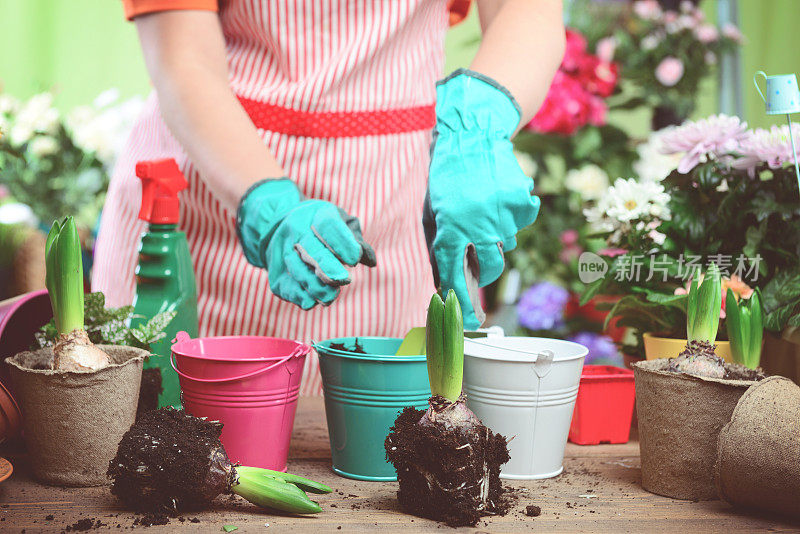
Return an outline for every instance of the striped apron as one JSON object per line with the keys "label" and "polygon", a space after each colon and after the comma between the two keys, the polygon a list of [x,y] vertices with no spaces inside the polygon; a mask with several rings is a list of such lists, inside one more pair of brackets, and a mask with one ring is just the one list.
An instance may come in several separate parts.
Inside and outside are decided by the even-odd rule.
{"label": "striped apron", "polygon": [[[342,336],[402,336],[412,326],[424,325],[424,314],[433,286],[420,220],[429,163],[430,131],[434,124],[435,82],[442,73],[444,36],[448,26],[447,0],[229,0],[221,3],[219,14],[226,41],[230,83],[272,153],[306,197],[328,200],[361,219],[365,239],[375,248],[378,264],[377,268],[354,267],[351,282],[332,306],[305,311],[270,294],[267,272],[247,263],[236,238],[234,216],[220,205],[161,118],[156,97],[151,94],[113,174],[101,222],[92,281],[92,290],[105,292],[109,306],[131,304],[134,294],[138,242],[146,224],[137,219],[142,189],[134,171],[136,161],[168,157],[176,158],[190,185],[181,195],[180,229],[187,234],[198,287],[199,335],[263,335],[310,341]],[[317,356],[307,358],[301,394],[318,394],[321,390]]]}

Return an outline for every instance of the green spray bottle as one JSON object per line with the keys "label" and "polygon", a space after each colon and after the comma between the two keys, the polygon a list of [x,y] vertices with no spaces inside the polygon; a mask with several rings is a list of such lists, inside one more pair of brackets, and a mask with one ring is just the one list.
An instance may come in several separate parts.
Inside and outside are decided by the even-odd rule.
{"label": "green spray bottle", "polygon": [[181,406],[178,374],[170,366],[171,345],[178,331],[185,331],[192,337],[198,336],[197,289],[186,235],[177,229],[180,210],[178,192],[189,186],[174,159],[137,162],[135,175],[142,180],[142,202],[138,218],[149,223],[147,231],[142,234],[136,276],[136,292],[134,303],[135,322],[145,322],[160,312],[174,310],[177,314],[165,330],[166,336],[150,347],[154,356],[145,363],[145,368],[156,367],[161,369],[163,391],[159,398],[159,406]]}

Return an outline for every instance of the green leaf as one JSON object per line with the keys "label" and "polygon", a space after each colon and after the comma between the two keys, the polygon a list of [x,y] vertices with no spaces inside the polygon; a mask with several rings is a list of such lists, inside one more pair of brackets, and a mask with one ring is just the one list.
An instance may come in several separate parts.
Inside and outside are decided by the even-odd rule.
{"label": "green leaf", "polygon": [[237,530],[238,530],[238,527],[233,525],[224,525],[223,527],[222,525],[222,530],[227,533]]}
{"label": "green leaf", "polygon": [[[780,271],[762,288],[761,295],[764,314],[765,327],[774,332],[781,332],[791,319],[797,317],[797,313],[800,308],[800,268],[795,266],[794,270],[786,270]],[[798,321],[796,318],[791,324],[796,326]]]}
{"label": "green leaf", "polygon": [[584,159],[601,148],[603,140],[599,130],[595,127],[587,127],[582,130],[575,142],[574,151],[574,157],[578,160]]}
{"label": "green leaf", "polygon": [[438,293],[434,293],[431,298],[427,313],[426,326],[426,359],[430,386],[432,395],[441,394],[442,388],[441,381],[442,381],[444,358],[444,313],[445,305]]}
{"label": "green leaf", "polygon": [[587,285],[585,290],[581,296],[579,304],[581,306],[585,305],[600,292],[604,285],[605,279],[601,278]]}

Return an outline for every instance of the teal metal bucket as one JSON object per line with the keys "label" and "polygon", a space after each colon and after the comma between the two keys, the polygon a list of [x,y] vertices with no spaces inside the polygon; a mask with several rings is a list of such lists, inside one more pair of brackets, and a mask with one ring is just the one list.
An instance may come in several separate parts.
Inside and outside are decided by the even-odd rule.
{"label": "teal metal bucket", "polygon": [[[327,340],[313,345],[318,353],[323,385],[333,469],[340,476],[365,481],[396,481],[395,468],[386,461],[384,441],[399,412],[405,407],[413,406],[419,409],[427,409],[430,393],[425,356],[394,356],[402,341],[398,338],[372,337],[348,337]],[[367,355],[330,348],[332,344],[342,344],[348,349],[354,349],[356,339]]]}

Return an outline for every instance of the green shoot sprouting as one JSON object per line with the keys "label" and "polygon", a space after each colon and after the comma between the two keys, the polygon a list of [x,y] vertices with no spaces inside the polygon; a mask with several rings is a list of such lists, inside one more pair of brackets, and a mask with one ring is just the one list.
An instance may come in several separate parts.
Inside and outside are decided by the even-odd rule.
{"label": "green shoot sprouting", "polygon": [[46,241],[45,253],[46,259],[46,286],[48,290],[53,310],[56,328],[60,335],[66,335],[76,330],[84,330],[84,294],[82,260],[80,242],[73,217],[68,216],[61,223],[54,221]]}
{"label": "green shoot sprouting", "polygon": [[746,366],[751,369],[756,369],[760,363],[764,328],[763,321],[763,311],[761,303],[760,292],[756,289],[748,300],[743,298],[737,302],[733,292],[729,287],[726,298],[726,326],[733,356],[735,362]]}
{"label": "green shoot sprouting", "polygon": [[254,504],[260,506],[298,514],[308,514],[321,512],[321,508],[318,503],[308,498],[305,491],[320,494],[330,493],[332,489],[326,485],[295,475],[260,468],[240,466],[236,467],[237,481],[231,488],[233,492]]}
{"label": "green shoot sprouting", "polygon": [[438,294],[433,294],[429,306],[426,327],[426,350],[429,379],[432,395],[439,395],[455,403],[461,395],[463,376],[464,350],[464,336],[462,311],[455,293],[451,288],[444,302]]}
{"label": "green shoot sprouting", "polygon": [[702,282],[698,284],[697,280],[692,281],[688,295],[687,312],[687,329],[688,341],[703,341],[713,344],[716,340],[721,310],[721,278],[719,269],[713,262],[708,269]]}

